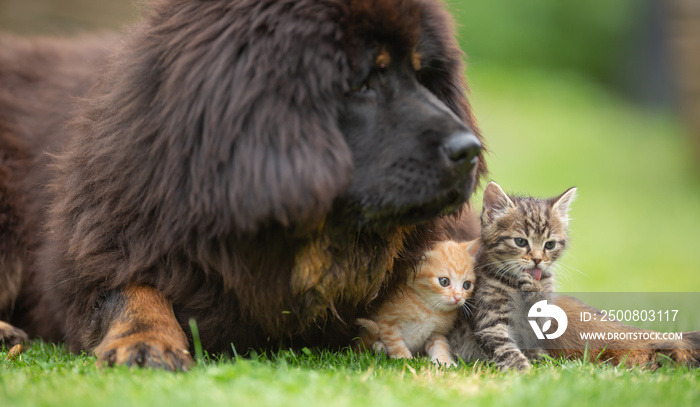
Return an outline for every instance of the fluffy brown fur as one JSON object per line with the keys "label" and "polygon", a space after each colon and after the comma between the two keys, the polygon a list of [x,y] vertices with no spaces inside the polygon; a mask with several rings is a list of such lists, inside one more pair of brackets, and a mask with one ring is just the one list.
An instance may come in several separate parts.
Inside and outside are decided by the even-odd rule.
{"label": "fluffy brown fur", "polygon": [[4,317],[34,336],[65,340],[72,350],[95,350],[102,362],[181,368],[191,364],[184,339],[190,318],[196,320],[204,347],[212,352],[255,347],[320,343],[330,345],[347,343],[355,314],[411,272],[427,247],[441,237],[441,216],[459,210],[484,168],[479,152],[478,133],[464,92],[463,67],[448,15],[437,1],[415,0],[231,1],[163,0],[125,37],[117,40],[5,41],[0,48],[0,203],[1,278],[21,284],[21,290],[0,288]]}
{"label": "fluffy brown fur", "polygon": [[[95,351],[101,363],[184,368],[191,365],[189,319],[196,320],[204,347],[211,352],[284,345],[345,345],[352,335],[352,319],[375,299],[385,296],[414,269],[425,250],[448,234],[467,241],[475,236],[475,223],[468,213],[459,218],[441,218],[458,210],[485,169],[478,152],[477,131],[464,91],[463,68],[449,18],[437,0],[159,0],[142,22],[122,38],[75,38],[67,40],[0,38],[0,320],[0,340],[12,343],[26,340],[26,335],[66,341],[71,349]],[[692,333],[687,344],[650,344],[632,354],[635,361],[652,361],[660,351],[683,363],[698,364],[697,338]],[[561,338],[565,356],[580,357],[584,346],[574,336]],[[575,314],[587,306],[576,302],[559,304]],[[626,351],[608,351],[607,357],[621,361]]]}
{"label": "fluffy brown fur", "polygon": [[39,273],[38,252],[46,245],[45,234],[42,228],[45,221],[45,209],[50,199],[45,188],[52,178],[49,167],[50,155],[58,151],[67,137],[62,130],[75,112],[75,99],[85,94],[93,82],[110,48],[114,43],[114,38],[77,38],[70,42],[44,38],[25,40],[3,35],[0,39],[0,319],[9,320],[34,335],[59,340],[62,336],[64,319],[60,309],[55,309],[45,294],[51,269],[45,274]]}

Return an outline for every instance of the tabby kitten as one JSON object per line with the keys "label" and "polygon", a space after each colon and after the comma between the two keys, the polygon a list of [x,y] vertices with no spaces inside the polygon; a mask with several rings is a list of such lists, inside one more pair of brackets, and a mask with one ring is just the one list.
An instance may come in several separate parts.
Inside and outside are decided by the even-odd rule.
{"label": "tabby kitten", "polygon": [[[474,315],[467,319],[460,320],[450,336],[450,343],[457,354],[465,360],[488,359],[502,369],[527,370],[530,366],[529,360],[539,356],[542,350],[537,348],[537,342],[531,340],[530,329],[524,320],[509,333],[509,294],[520,291],[531,293],[550,293],[554,291],[553,264],[562,254],[567,244],[568,210],[577,189],[571,188],[558,197],[548,199],[508,196],[496,182],[490,182],[484,192],[481,220],[481,246],[476,259],[476,271],[479,282],[473,295]],[[528,294],[530,301],[537,301],[536,294]],[[519,313],[526,304],[516,306]]]}
{"label": "tabby kitten", "polygon": [[414,278],[410,276],[405,283],[398,288],[396,295],[383,302],[369,319],[358,318],[357,322],[361,328],[359,337],[361,347],[382,351],[392,358],[410,358],[416,353],[425,351],[434,363],[451,366],[456,365],[445,336],[453,327],[456,319],[467,298],[471,296],[474,289],[474,257],[479,245],[478,241],[458,243],[453,241],[443,241],[436,244],[424,257]]}

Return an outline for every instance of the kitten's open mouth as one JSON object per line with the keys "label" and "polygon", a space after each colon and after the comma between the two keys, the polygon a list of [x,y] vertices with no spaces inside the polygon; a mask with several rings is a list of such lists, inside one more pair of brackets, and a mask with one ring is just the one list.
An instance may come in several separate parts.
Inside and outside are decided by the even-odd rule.
{"label": "kitten's open mouth", "polygon": [[542,270],[538,268],[534,268],[532,269],[528,269],[524,270],[525,272],[529,274],[535,279],[538,281],[541,279],[542,271]]}

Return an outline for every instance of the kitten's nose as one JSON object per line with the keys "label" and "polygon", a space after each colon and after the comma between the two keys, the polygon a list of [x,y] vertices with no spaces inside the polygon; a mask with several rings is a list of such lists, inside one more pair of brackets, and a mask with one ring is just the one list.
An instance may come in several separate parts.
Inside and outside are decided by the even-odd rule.
{"label": "kitten's nose", "polygon": [[542,260],[538,258],[533,258],[533,262],[535,263],[535,266],[539,265],[539,264]]}

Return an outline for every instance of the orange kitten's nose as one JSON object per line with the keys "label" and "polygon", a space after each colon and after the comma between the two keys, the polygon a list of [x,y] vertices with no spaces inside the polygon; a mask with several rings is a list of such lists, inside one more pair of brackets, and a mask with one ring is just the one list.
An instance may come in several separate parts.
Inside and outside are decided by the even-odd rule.
{"label": "orange kitten's nose", "polygon": [[462,296],[460,295],[453,295],[453,299],[455,300],[455,304],[459,303],[462,299]]}

